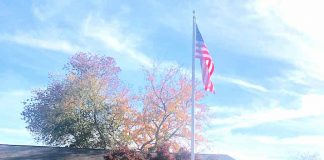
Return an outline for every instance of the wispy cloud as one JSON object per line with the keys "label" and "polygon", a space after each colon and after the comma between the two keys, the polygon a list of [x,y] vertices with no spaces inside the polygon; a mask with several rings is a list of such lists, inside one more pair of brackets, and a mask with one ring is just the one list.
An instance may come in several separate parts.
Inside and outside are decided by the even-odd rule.
{"label": "wispy cloud", "polygon": [[[51,28],[51,36],[46,34],[46,30],[50,28],[43,28],[43,30],[35,31],[31,31],[27,33],[18,32],[13,34],[4,34],[0,35],[0,40],[7,41],[34,48],[38,48],[70,54],[74,54],[81,51],[98,51],[98,50],[118,53],[118,55],[113,55],[109,54],[117,59],[121,60],[124,66],[127,66],[135,64],[139,66],[152,67],[153,63],[153,60],[140,50],[136,48],[140,45],[138,40],[142,36],[138,35],[132,36],[132,33],[127,33],[126,30],[122,30],[122,25],[120,21],[116,21],[109,23],[99,16],[94,18],[90,14],[84,21],[83,25],[79,29],[79,31],[70,31],[73,32],[78,32],[79,35],[72,37],[68,37],[60,36],[66,31],[61,31],[56,28]],[[94,43],[93,44],[93,40],[100,43],[99,45]],[[80,40],[80,42],[75,41],[76,38]],[[131,64],[125,64],[130,62],[131,60]]]}
{"label": "wispy cloud", "polygon": [[[261,92],[269,92],[270,90],[261,85],[260,85],[243,80],[239,78],[234,78],[217,74],[215,76],[215,74],[212,76],[213,80],[212,80],[215,84],[215,82],[220,81],[231,84],[235,85],[244,89],[256,91]],[[163,61],[163,63],[161,63],[160,67],[165,67],[174,66],[181,67],[177,62],[173,61]],[[182,72],[186,74],[191,76],[191,72],[192,72],[190,69],[182,67]],[[200,71],[196,71],[195,74],[198,79],[200,78],[201,73]],[[283,89],[281,92],[285,92]],[[289,92],[291,95],[292,93]],[[200,70],[199,68],[198,70]],[[289,91],[285,91],[287,92]]]}
{"label": "wispy cloud", "polygon": [[4,134],[14,136],[30,136],[30,133],[26,130],[28,129],[22,128],[23,129],[11,128],[0,128],[1,135],[2,134]]}
{"label": "wispy cloud", "polygon": [[18,90],[4,91],[0,91],[0,97],[3,96],[9,96],[24,97],[30,95],[30,91],[19,89]]}
{"label": "wispy cloud", "polygon": [[[264,29],[268,31],[268,33],[274,36],[278,41],[283,40],[285,45],[278,45],[275,47],[262,46],[267,48],[267,52],[270,57],[278,57],[283,60],[296,66],[296,71],[288,72],[285,78],[296,80],[304,84],[306,83],[313,87],[314,81],[317,85],[319,80],[323,84],[324,78],[324,71],[319,68],[324,68],[324,53],[324,49],[323,44],[324,38],[323,26],[324,22],[321,17],[324,13],[324,11],[320,8],[324,3],[318,0],[304,1],[281,0],[267,1],[257,0],[249,4],[248,8],[255,13],[255,18],[262,20]],[[297,72],[299,74],[293,74]]]}
{"label": "wispy cloud", "polygon": [[237,159],[244,160],[281,160],[292,159],[298,154],[307,152],[312,153],[318,153],[324,156],[324,145],[320,142],[323,140],[323,136],[303,136],[284,138],[280,138],[268,136],[256,136],[238,135],[228,134],[224,135],[216,133],[214,133],[212,137],[216,137],[212,141],[213,147],[205,152],[222,153],[226,153],[232,156]]}
{"label": "wispy cloud", "polygon": [[270,136],[254,136],[253,139],[265,144],[269,144],[284,145],[313,145],[320,146],[323,148],[324,148],[324,144],[322,143],[324,139],[324,136],[322,135],[313,135],[311,136],[300,136],[285,138],[281,138]]}
{"label": "wispy cloud", "polygon": [[[217,113],[225,111],[221,109],[211,107],[211,110],[214,110],[214,119],[210,120],[210,125],[215,126],[215,131],[218,132],[230,133],[232,130],[240,128],[248,128],[267,123],[271,123],[280,121],[284,121],[293,119],[318,116],[324,115],[324,110],[322,106],[324,105],[324,95],[310,94],[309,95],[305,95],[301,97],[301,106],[297,106],[293,109],[286,109],[281,106],[277,106],[277,103],[271,104],[267,107],[262,107],[263,109],[256,110],[251,108],[248,110],[244,110],[240,109],[236,111],[235,108],[232,112],[232,114],[227,117],[221,118],[217,118]],[[261,108],[259,107],[253,107],[256,108]]]}
{"label": "wispy cloud", "polygon": [[56,39],[46,38],[42,38],[27,34],[24,34],[20,33],[22,34],[8,35],[2,35],[0,38],[0,40],[3,40],[13,42],[18,44],[27,46],[35,48],[40,48],[49,50],[62,52],[70,54],[73,54],[80,50],[80,47],[76,45],[71,44],[68,40]]}
{"label": "wispy cloud", "polygon": [[0,117],[2,117],[0,120],[0,144],[35,144],[31,135],[28,130],[24,128],[26,124],[21,118],[20,114],[23,109],[23,105],[22,102],[26,100],[31,94],[31,92],[25,89],[14,89],[6,91],[1,91],[0,94]]}
{"label": "wispy cloud", "polygon": [[138,44],[136,38],[134,38],[138,36],[133,36],[125,30],[121,30],[122,27],[120,26],[119,22],[109,23],[103,19],[99,17],[95,17],[89,16],[85,21],[83,28],[83,32],[85,36],[93,38],[98,40],[104,44],[107,48],[125,56],[134,60],[146,67],[152,67],[153,63],[151,59],[142,52],[140,50],[136,49],[137,45],[135,44]]}
{"label": "wispy cloud", "polygon": [[37,145],[37,144],[34,140],[32,136],[27,129],[21,128],[0,128],[0,144],[11,144],[28,145]]}
{"label": "wispy cloud", "polygon": [[234,78],[222,76],[217,74],[216,79],[218,79],[222,81],[234,84],[244,88],[250,89],[262,92],[269,92],[267,91],[269,90],[264,87],[260,85],[256,84],[246,81],[245,81],[241,79]]}
{"label": "wispy cloud", "polygon": [[65,11],[73,2],[72,0],[65,0],[51,1],[46,0],[39,3],[33,3],[32,10],[32,12],[37,19],[43,21],[43,22],[46,21],[52,17],[61,13]]}

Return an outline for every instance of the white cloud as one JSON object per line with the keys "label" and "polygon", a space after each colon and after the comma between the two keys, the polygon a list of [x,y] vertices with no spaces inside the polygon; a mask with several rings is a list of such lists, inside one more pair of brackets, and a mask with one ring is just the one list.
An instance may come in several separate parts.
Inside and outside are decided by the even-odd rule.
{"label": "white cloud", "polygon": [[232,78],[230,77],[226,77],[219,75],[218,76],[217,74],[216,79],[220,79],[219,80],[234,84],[244,88],[250,89],[262,92],[269,92],[267,91],[269,90],[264,87],[260,85],[251,83],[252,82],[245,81],[241,79]]}
{"label": "white cloud", "polygon": [[37,144],[34,140],[32,136],[27,129],[21,128],[0,128],[0,144],[11,144],[28,145],[37,145]]}
{"label": "white cloud", "polygon": [[10,96],[21,97],[25,97],[30,95],[30,91],[19,89],[18,90],[4,91],[0,91],[0,97],[3,96]]}
{"label": "white cloud", "polygon": [[30,135],[27,129],[23,129],[11,128],[0,128],[0,131],[2,135],[6,135],[17,136],[30,136]]}
{"label": "white cloud", "polygon": [[45,0],[38,3],[33,3],[32,11],[35,17],[38,19],[42,21],[45,21],[54,16],[58,14],[67,9],[68,9],[68,6],[72,4],[72,1],[70,0],[63,0],[51,1]]}
{"label": "white cloud", "polygon": [[285,160],[293,158],[297,155],[301,153],[319,153],[320,155],[324,155],[324,145],[321,143],[324,137],[322,136],[305,136],[284,138],[280,138],[268,136],[258,136],[238,135],[228,134],[214,133],[213,138],[210,142],[211,147],[202,152],[205,153],[224,153],[230,155],[235,158],[241,160]]}
{"label": "white cloud", "polygon": [[[324,67],[324,49],[323,45],[324,39],[324,21],[322,17],[324,10],[320,7],[324,5],[324,2],[319,0],[301,0],[297,1],[289,0],[281,0],[267,1],[257,0],[255,1],[247,7],[256,12],[255,16],[261,20],[267,31],[278,39],[281,38],[285,40],[285,43],[280,46],[273,46],[267,49],[269,56],[275,56],[281,58],[289,63],[293,64],[297,67],[297,71],[291,71],[299,74],[288,72],[286,76],[287,78],[294,79],[304,84],[306,83],[312,87],[314,87],[314,80],[318,85],[318,79],[323,85],[324,77],[324,70],[320,69]],[[297,76],[295,78],[290,76]]]}
{"label": "white cloud", "polygon": [[85,36],[94,38],[98,40],[104,44],[109,49],[120,54],[123,54],[125,59],[130,58],[134,60],[140,64],[146,67],[152,67],[153,63],[151,59],[143,53],[140,50],[136,49],[137,45],[138,45],[136,37],[138,38],[140,36],[133,36],[125,30],[122,30],[122,26],[120,25],[118,21],[112,22],[114,23],[109,23],[103,19],[99,17],[95,17],[89,16],[85,21],[83,28],[83,32]]}
{"label": "white cloud", "polygon": [[20,114],[23,110],[23,106],[22,102],[28,98],[31,94],[30,91],[23,89],[15,89],[13,90],[5,91],[1,91],[0,94],[0,117],[2,117],[0,120],[0,144],[35,144],[31,135],[25,128],[26,124],[21,118]]}
{"label": "white cloud", "polygon": [[258,0],[253,4],[255,8],[254,8],[259,14],[265,18],[269,18],[273,16],[277,16],[283,23],[294,29],[295,29],[305,36],[307,36],[313,40],[324,43],[320,41],[323,39],[324,33],[323,29],[324,25],[323,21],[322,16],[324,12],[321,6],[323,6],[324,2],[320,0],[301,0],[297,1],[291,0],[280,0],[266,1]]}
{"label": "white cloud", "polygon": [[62,52],[70,54],[73,54],[80,50],[80,47],[76,45],[71,44],[70,42],[66,40],[58,39],[42,38],[34,36],[30,34],[16,34],[14,35],[2,35],[2,37],[0,37],[0,39],[17,43],[23,45],[36,48],[41,48],[49,50]]}
{"label": "white cloud", "polygon": [[[42,30],[34,31],[33,30],[28,33],[17,32],[16,34],[4,34],[0,35],[0,40],[13,42],[18,44],[27,46],[35,48],[39,48],[71,54],[74,54],[78,52],[83,51],[86,49],[92,51],[112,51],[119,54],[117,55],[110,55],[119,60],[125,68],[129,69],[137,66],[152,67],[153,63],[153,60],[141,51],[137,49],[140,44],[139,41],[142,37],[139,35],[135,35],[132,33],[127,32],[127,29],[123,29],[121,22],[117,20],[109,23],[103,19],[98,16],[94,18],[90,14],[85,20],[79,31],[74,34],[80,34],[74,37],[64,37],[64,34],[66,31],[61,30],[58,28],[49,27]],[[78,38],[78,41],[73,40],[71,39]],[[100,43],[94,43],[93,39]],[[70,32],[74,32],[75,31],[71,31],[67,30]]]}
{"label": "white cloud", "polygon": [[322,143],[324,139],[324,135],[316,135],[308,136],[304,135],[306,136],[300,136],[284,138],[281,138],[269,136],[257,136],[251,137],[254,139],[262,143],[270,145],[272,144],[272,145],[276,144],[277,145],[308,145],[317,146],[321,146],[321,148],[324,148],[324,144]]}
{"label": "white cloud", "polygon": [[219,126],[223,127],[214,128],[215,130],[210,132],[219,132],[230,133],[233,129],[254,127],[255,126],[266,123],[271,123],[281,121],[300,118],[320,116],[320,115],[324,115],[324,108],[322,107],[324,104],[324,95],[311,94],[309,95],[305,95],[301,97],[301,101],[300,106],[298,106],[294,109],[285,109],[281,106],[276,106],[276,103],[271,104],[265,109],[253,110],[253,108],[260,108],[258,107],[250,107],[245,110],[240,109],[235,112],[232,111],[232,115],[224,118],[218,118],[217,116],[218,112],[222,111],[222,109],[213,109],[214,107],[210,108],[215,111],[213,112],[214,118],[210,121],[210,125]]}

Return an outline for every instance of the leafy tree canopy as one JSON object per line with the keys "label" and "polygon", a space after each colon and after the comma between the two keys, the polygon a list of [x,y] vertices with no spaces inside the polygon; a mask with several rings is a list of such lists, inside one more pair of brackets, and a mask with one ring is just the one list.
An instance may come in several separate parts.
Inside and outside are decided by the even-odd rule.
{"label": "leafy tree canopy", "polygon": [[[84,53],[80,53],[71,57],[71,58],[64,68],[65,74],[62,76],[52,76],[50,82],[46,88],[35,90],[32,97],[24,102],[24,110],[22,113],[23,118],[27,123],[27,127],[33,134],[35,139],[48,145],[77,147],[82,148],[107,148],[112,149],[122,146],[126,146],[135,147],[141,151],[154,150],[165,143],[169,143],[171,150],[175,151],[186,144],[190,138],[190,134],[191,82],[190,75],[188,75],[178,67],[155,67],[147,71],[146,84],[144,92],[130,96],[129,92],[122,84],[118,76],[120,68],[116,66],[114,59],[110,57]],[[204,139],[199,134],[202,128],[202,121],[205,111],[205,105],[200,104],[200,100],[206,95],[201,90],[197,90],[195,94],[196,104],[196,141],[201,141]]]}
{"label": "leafy tree canopy", "polygon": [[73,56],[64,68],[66,74],[61,78],[52,76],[51,81],[45,89],[40,89],[33,91],[34,95],[24,103],[24,110],[22,113],[23,118],[28,124],[27,128],[32,132],[37,140],[49,145],[77,147],[102,148],[111,148],[120,144],[126,143],[125,139],[122,134],[121,130],[123,115],[128,103],[127,94],[127,90],[122,88],[118,75],[120,68],[116,66],[114,59],[109,57],[83,53],[80,53]]}
{"label": "leafy tree canopy", "polygon": [[[166,143],[170,143],[171,144],[170,148],[174,151],[178,150],[182,146],[186,144],[190,138],[191,112],[191,98],[192,90],[190,77],[178,67],[173,66],[169,67],[155,67],[151,70],[147,70],[146,87],[143,94],[137,95],[137,100],[141,103],[136,103],[132,108],[133,113],[131,117],[126,118],[127,123],[125,129],[133,143],[141,150],[146,150],[150,149],[154,151],[160,146]],[[203,141],[201,134],[199,134],[202,128],[202,121],[201,121],[205,114],[205,105],[200,104],[200,100],[206,95],[201,90],[197,90],[195,93],[196,104],[195,105],[197,111],[195,116],[196,120],[196,141]]]}

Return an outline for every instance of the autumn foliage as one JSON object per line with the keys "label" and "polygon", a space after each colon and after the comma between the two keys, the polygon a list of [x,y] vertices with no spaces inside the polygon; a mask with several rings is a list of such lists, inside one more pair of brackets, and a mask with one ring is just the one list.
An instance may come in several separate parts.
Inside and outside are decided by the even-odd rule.
{"label": "autumn foliage", "polygon": [[[188,75],[182,72],[178,67],[160,68],[157,67],[147,72],[146,80],[147,84],[144,93],[138,96],[136,100],[140,101],[141,106],[137,106],[138,104],[132,107],[132,116],[126,118],[126,130],[131,140],[139,150],[149,150],[156,151],[157,147],[161,146],[161,145],[169,142],[171,150],[176,151],[180,148],[181,145],[185,144],[190,137],[190,111],[191,105],[190,101],[191,97],[191,80]],[[201,130],[201,119],[203,115],[205,106],[197,103],[196,106],[198,110],[196,116],[197,133]],[[196,91],[195,98],[197,102],[205,96],[202,91]],[[201,141],[202,137],[196,134],[197,140]]]}
{"label": "autumn foliage", "polygon": [[150,159],[153,160],[175,160],[174,156],[171,154],[170,153],[170,145],[168,144],[163,144],[165,145],[161,145],[157,147],[156,152],[156,156]]}
{"label": "autumn foliage", "polygon": [[60,76],[52,77],[49,85],[44,89],[35,90],[33,96],[24,102],[25,107],[22,113],[24,119],[28,124],[27,128],[31,131],[37,140],[49,145],[60,146],[65,146],[83,148],[113,148],[124,143],[124,139],[121,128],[124,115],[124,108],[127,108],[127,91],[121,85],[118,75],[120,68],[116,66],[114,59],[110,57],[81,53],[73,56],[64,68],[66,75]]}
{"label": "autumn foliage", "polygon": [[[168,150],[172,152],[178,151],[179,147],[186,147],[190,139],[191,80],[189,75],[188,75],[178,67],[154,67],[146,71],[145,88],[142,92],[136,93],[127,89],[118,76],[121,70],[116,64],[113,58],[105,56],[84,53],[80,53],[73,56],[64,68],[64,75],[56,76],[52,76],[50,82],[46,88],[35,90],[33,96],[24,102],[25,109],[22,113],[23,118],[28,125],[27,127],[33,134],[37,140],[49,145],[85,148],[99,148],[114,149],[119,148],[119,150],[114,150],[114,154],[135,157],[137,152],[130,152],[132,150],[120,149],[121,145],[136,149],[142,152],[162,152],[161,147],[165,144],[169,144]],[[198,142],[203,140],[199,133],[200,133],[206,107],[198,102],[205,96],[203,91],[197,90],[195,94],[196,105],[196,141]]]}

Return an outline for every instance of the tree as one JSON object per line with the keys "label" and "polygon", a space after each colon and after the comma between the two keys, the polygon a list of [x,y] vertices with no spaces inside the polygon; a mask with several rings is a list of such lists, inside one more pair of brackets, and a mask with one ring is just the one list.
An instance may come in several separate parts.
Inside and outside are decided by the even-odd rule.
{"label": "tree", "polygon": [[[161,68],[156,67],[150,71],[147,71],[147,76],[146,80],[147,84],[144,93],[136,97],[139,102],[135,103],[132,108],[133,108],[131,116],[128,116],[125,121],[125,130],[129,137],[139,150],[145,151],[151,148],[154,152],[157,147],[162,145],[167,142],[171,144],[170,149],[174,151],[179,149],[180,145],[185,144],[190,137],[190,124],[191,120],[190,115],[191,101],[191,80],[188,75],[183,72],[177,67]],[[201,128],[203,115],[205,106],[198,102],[205,96],[201,90],[197,90],[195,94],[197,112],[195,117],[196,119],[196,127],[197,129],[196,140],[202,141],[202,137],[198,133]]]}
{"label": "tree", "polygon": [[120,69],[116,64],[113,58],[109,57],[83,53],[80,53],[73,56],[64,68],[66,74],[61,78],[52,76],[51,81],[46,89],[40,89],[33,91],[34,95],[24,102],[24,109],[22,115],[28,126],[27,127],[32,133],[37,141],[41,141],[48,145],[96,148],[112,148],[121,144],[127,144],[122,133],[122,121],[128,105],[127,90],[123,88],[118,76]]}

